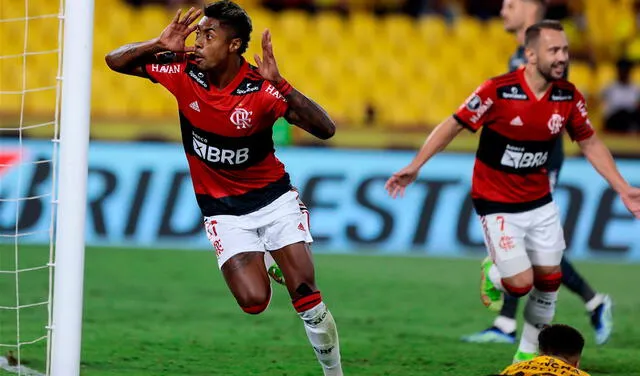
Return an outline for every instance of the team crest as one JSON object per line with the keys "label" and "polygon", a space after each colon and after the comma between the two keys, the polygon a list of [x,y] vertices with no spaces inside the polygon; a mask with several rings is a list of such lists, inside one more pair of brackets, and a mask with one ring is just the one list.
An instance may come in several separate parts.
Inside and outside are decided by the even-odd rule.
{"label": "team crest", "polygon": [[251,123],[252,121],[251,116],[253,112],[241,107],[236,107],[230,117],[230,121],[235,125],[236,125],[236,129],[246,129],[251,128],[252,124]]}
{"label": "team crest", "polygon": [[555,134],[559,133],[563,126],[565,119],[565,118],[560,115],[556,113],[554,113],[550,118],[548,122],[548,127],[551,132],[551,134]]}

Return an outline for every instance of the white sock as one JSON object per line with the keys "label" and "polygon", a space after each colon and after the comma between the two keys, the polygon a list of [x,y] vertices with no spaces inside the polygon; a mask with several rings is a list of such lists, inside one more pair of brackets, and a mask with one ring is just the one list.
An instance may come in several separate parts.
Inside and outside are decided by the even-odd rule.
{"label": "white sock", "polygon": [[507,334],[508,334],[512,333],[516,331],[517,323],[515,319],[508,317],[500,315],[493,321],[493,326],[499,329],[503,332]]}
{"label": "white sock", "polygon": [[304,327],[310,342],[323,369],[325,376],[343,376],[341,365],[338,335],[336,325],[334,319],[322,301],[319,304],[312,308],[299,314],[304,323]]}
{"label": "white sock", "polygon": [[270,267],[276,264],[276,263],[270,252],[266,251],[268,252],[264,252],[264,261],[267,272],[268,271]]}
{"label": "white sock", "polygon": [[552,323],[555,312],[555,308],[557,297],[557,291],[551,292],[546,292],[540,291],[534,287],[529,294],[527,302],[525,306],[524,314],[525,322],[519,346],[519,351],[530,353],[538,351],[538,336],[542,328]]}
{"label": "white sock", "polygon": [[599,305],[603,303],[604,299],[604,295],[600,294],[596,294],[593,298],[586,303],[585,306],[588,312],[593,312]]}
{"label": "white sock", "polygon": [[502,283],[502,278],[496,265],[492,264],[490,267],[488,275],[490,280],[494,285],[497,289],[503,292],[507,292],[506,291]]}

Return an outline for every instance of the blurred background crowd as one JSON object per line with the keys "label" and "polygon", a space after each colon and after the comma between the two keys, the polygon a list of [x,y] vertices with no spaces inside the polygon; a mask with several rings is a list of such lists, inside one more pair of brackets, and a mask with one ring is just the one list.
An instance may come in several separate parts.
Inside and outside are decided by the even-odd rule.
{"label": "blurred background crowd", "polygon": [[[505,32],[500,17],[502,0],[238,0],[249,12],[255,26],[247,57],[252,64],[254,53],[260,52],[259,35],[267,26],[272,31],[276,56],[282,72],[297,88],[322,104],[338,123],[341,131],[330,145],[355,147],[412,148],[420,144],[428,130],[452,112],[484,79],[507,72],[507,60],[517,46],[514,36]],[[561,19],[569,36],[572,56],[570,78],[588,98],[592,121],[599,130],[608,133],[607,143],[619,154],[638,154],[640,127],[638,111],[640,100],[640,0],[549,0],[547,18]],[[123,44],[156,37],[169,21],[176,7],[199,6],[200,1],[176,0],[96,0],[93,90],[93,138],[98,139],[118,139],[177,140],[179,136],[174,99],[163,90],[144,80],[123,77],[107,70],[103,58],[108,51]],[[43,91],[28,94],[25,100],[3,96],[0,110],[4,119],[24,108],[26,113],[36,116],[49,108],[56,95]],[[43,68],[55,64],[56,55],[29,55],[25,65],[29,87],[49,87],[55,78]],[[0,23],[1,55],[21,54],[23,47],[24,24],[18,23]],[[36,35],[57,30],[57,20],[34,20],[29,23],[28,51],[54,50]],[[13,90],[21,86],[21,77],[7,59],[0,59],[0,68],[3,90]],[[310,144],[313,139],[285,125],[275,130],[278,143]],[[454,142],[453,149],[473,150],[476,136],[470,135]],[[20,17],[22,1],[3,7],[3,18]],[[42,12],[56,12],[57,2],[51,2],[51,9]]]}

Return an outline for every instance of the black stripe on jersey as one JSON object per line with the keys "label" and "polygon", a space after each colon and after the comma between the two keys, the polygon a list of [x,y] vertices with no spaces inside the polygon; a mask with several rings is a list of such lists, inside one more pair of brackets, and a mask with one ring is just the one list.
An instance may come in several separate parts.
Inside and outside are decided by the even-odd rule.
{"label": "black stripe on jersey", "polygon": [[270,153],[274,152],[274,146],[272,136],[272,128],[269,127],[252,135],[240,137],[228,137],[219,135],[205,131],[194,126],[181,111],[180,114],[180,121],[183,144],[184,149],[187,154],[194,156],[209,167],[214,169],[235,170],[244,169],[254,165],[265,159]]}
{"label": "black stripe on jersey", "polygon": [[185,72],[189,78],[208,91],[210,87],[208,80],[208,77],[206,73],[199,70],[196,65],[192,64],[193,63],[188,63],[185,69]]}
{"label": "black stripe on jersey", "polygon": [[572,88],[568,87],[562,87],[554,85],[550,94],[548,101],[552,102],[556,102],[573,101],[574,99],[574,92],[575,92]]}
{"label": "black stripe on jersey", "polygon": [[260,91],[262,85],[265,79],[253,80],[248,78],[248,77],[243,79],[241,83],[235,88],[231,95],[238,96],[243,96],[255,92]]}
{"label": "black stripe on jersey", "polygon": [[274,182],[270,183],[264,187],[252,190],[240,195],[215,198],[208,195],[196,194],[196,200],[202,212],[203,216],[226,215],[244,215],[255,211],[268,205],[284,194],[292,189],[289,176],[286,172],[282,178]]}
{"label": "black stripe on jersey", "polygon": [[455,114],[453,114],[453,117],[458,123],[459,124],[467,129],[472,132],[475,133],[477,132],[477,129],[475,129],[468,124]]}
{"label": "black stripe on jersey", "polygon": [[476,154],[477,159],[494,169],[508,173],[523,175],[531,173],[538,173],[547,167],[549,154],[555,145],[556,139],[545,141],[526,141],[514,140],[502,135],[489,127],[485,126],[481,133],[478,150]]}
{"label": "black stripe on jersey", "polygon": [[511,100],[529,100],[528,96],[520,84],[512,84],[510,85],[506,85],[497,87],[497,95],[498,99]]}
{"label": "black stripe on jersey", "polygon": [[477,214],[481,216],[499,213],[518,213],[532,210],[540,207],[552,202],[552,197],[550,193],[538,199],[532,201],[516,203],[508,203],[498,202],[481,199],[472,199],[473,204]]}

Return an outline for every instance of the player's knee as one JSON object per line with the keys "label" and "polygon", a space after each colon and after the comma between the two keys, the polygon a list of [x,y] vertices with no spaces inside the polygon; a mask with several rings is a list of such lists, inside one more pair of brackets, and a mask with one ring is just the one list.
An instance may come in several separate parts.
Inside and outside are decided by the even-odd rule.
{"label": "player's knee", "polygon": [[556,272],[545,274],[537,274],[535,279],[534,284],[537,290],[545,292],[553,292],[558,290],[562,282],[562,271],[554,271]]}
{"label": "player's knee", "polygon": [[271,289],[263,292],[251,292],[247,293],[242,296],[237,298],[238,303],[241,309],[245,312],[249,314],[259,314],[266,310],[270,302],[271,296]]}
{"label": "player's knee", "polygon": [[533,287],[533,277],[531,273],[524,272],[517,275],[510,277],[502,279],[502,283],[505,289],[508,294],[514,297],[521,297],[529,293]]}
{"label": "player's knee", "polygon": [[320,291],[317,291],[306,283],[302,283],[296,288],[296,292],[298,296],[292,301],[293,305],[297,312],[304,312],[311,309],[315,307],[322,302],[322,299]]}

